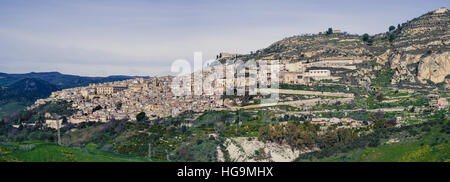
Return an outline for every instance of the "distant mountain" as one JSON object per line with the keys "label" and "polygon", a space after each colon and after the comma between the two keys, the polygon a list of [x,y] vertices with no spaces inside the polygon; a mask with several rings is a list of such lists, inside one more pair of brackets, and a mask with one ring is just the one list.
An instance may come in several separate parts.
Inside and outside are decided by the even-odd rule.
{"label": "distant mountain", "polygon": [[40,98],[47,97],[54,91],[58,90],[58,87],[46,81],[40,79],[34,78],[24,78],[12,84],[5,88],[0,89],[0,103],[4,103],[12,101],[16,101],[24,103],[31,103]]}
{"label": "distant mountain", "polygon": [[110,75],[112,76],[108,76],[107,78],[116,79],[127,79],[142,78],[152,78],[149,76],[135,76],[119,75]]}
{"label": "distant mountain", "polygon": [[117,75],[105,77],[86,77],[62,74],[58,72],[39,72],[41,73],[31,72],[32,73],[20,74],[14,74],[0,73],[0,116],[9,115],[22,109],[26,106],[32,104],[38,99],[48,97],[52,92],[68,88],[86,86],[92,83],[100,83],[117,81],[135,78],[139,78],[139,76],[133,76]]}
{"label": "distant mountain", "polygon": [[4,87],[12,84],[20,80],[27,78],[34,78],[43,80],[58,87],[60,89],[71,88],[75,87],[86,86],[91,83],[99,83],[117,81],[134,78],[138,78],[138,76],[125,76],[121,75],[105,77],[85,77],[73,75],[68,75],[57,72],[41,72],[39,73],[33,72],[29,73],[23,74],[14,74],[0,73],[0,86]]}

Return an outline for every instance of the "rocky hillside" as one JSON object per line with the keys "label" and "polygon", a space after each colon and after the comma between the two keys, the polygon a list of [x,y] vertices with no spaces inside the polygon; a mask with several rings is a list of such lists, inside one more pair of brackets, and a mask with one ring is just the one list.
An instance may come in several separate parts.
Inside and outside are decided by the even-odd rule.
{"label": "rocky hillside", "polygon": [[389,61],[392,68],[395,72],[392,82],[394,84],[403,81],[407,81],[413,83],[418,82],[426,84],[428,79],[434,83],[444,82],[447,75],[450,74],[450,59],[449,55],[450,33],[449,27],[450,23],[450,12],[446,9],[438,9],[440,10],[433,11],[407,22],[403,24],[391,34],[395,34],[395,39],[392,43],[390,48],[376,60],[381,63]]}
{"label": "rocky hillside", "polygon": [[[450,73],[450,59],[449,55],[450,33],[449,27],[450,23],[450,12],[445,8],[441,8],[414,19],[390,28],[389,31],[372,36],[356,35],[345,33],[322,33],[311,35],[302,35],[289,37],[274,43],[268,47],[251,53],[246,55],[235,55],[240,59],[244,60],[255,59],[276,59],[285,62],[296,62],[300,61],[313,62],[329,59],[355,59],[364,60],[364,63],[359,66],[357,72],[348,72],[346,80],[350,83],[362,85],[370,85],[373,79],[377,77],[377,74],[391,72],[390,79],[391,84],[421,85],[434,84],[446,82],[448,88],[450,81],[445,79]],[[219,60],[226,59],[219,57]]]}
{"label": "rocky hillside", "polygon": [[324,34],[302,35],[290,37],[274,43],[265,49],[259,50],[254,53],[247,55],[242,55],[237,57],[244,60],[251,59],[264,59],[271,60],[269,59],[288,60],[289,62],[306,61],[317,61],[329,57],[358,57],[366,59],[372,57],[374,53],[385,51],[383,49],[377,46],[369,46],[366,42],[362,41],[362,36],[344,33],[334,33],[332,34]]}

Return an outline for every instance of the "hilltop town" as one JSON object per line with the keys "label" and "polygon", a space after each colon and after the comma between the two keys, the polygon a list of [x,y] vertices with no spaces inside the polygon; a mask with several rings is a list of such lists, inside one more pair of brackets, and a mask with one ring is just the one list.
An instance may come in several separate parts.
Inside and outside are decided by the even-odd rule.
{"label": "hilltop town", "polygon": [[[293,36],[274,43],[266,48],[246,54],[220,53],[216,60],[219,65],[228,65],[227,60],[242,60],[247,63],[253,61],[258,65],[265,63],[279,68],[277,87],[258,88],[256,94],[250,96],[248,88],[259,84],[251,81],[241,82],[222,76],[207,84],[216,86],[223,94],[229,85],[245,88],[245,95],[235,95],[215,94],[187,95],[177,95],[172,84],[176,77],[170,76],[128,79],[121,81],[99,83],[52,92],[50,97],[37,100],[15,123],[14,128],[35,127],[44,131],[48,128],[63,130],[60,145],[83,147],[95,144],[95,149],[111,151],[122,154],[145,156],[151,159],[174,161],[291,161],[338,160],[337,155],[344,155],[350,159],[357,153],[370,147],[390,147],[409,142],[417,150],[444,148],[443,153],[432,153],[444,160],[448,160],[449,119],[450,59],[450,12],[445,8],[440,8],[407,22],[386,28],[387,32],[374,35],[355,35],[331,28],[317,34]],[[263,103],[269,96],[261,93],[276,93],[280,96],[276,103]],[[195,87],[195,75],[184,88],[190,91]],[[398,160],[409,161],[419,157],[406,154]],[[252,80],[251,70],[244,70],[245,79]],[[267,85],[272,85],[272,72],[267,72]],[[200,78],[206,79],[212,70],[200,73]]]}
{"label": "hilltop town", "polygon": [[[167,77],[144,78],[140,78],[97,84],[91,84],[86,87],[79,87],[53,92],[49,98],[41,99],[37,100],[34,105],[27,109],[32,109],[45,103],[60,100],[64,100],[71,103],[73,108],[79,111],[67,119],[71,123],[78,123],[92,121],[106,122],[113,119],[120,120],[136,120],[136,115],[143,111],[151,119],[171,116],[175,117],[186,111],[202,112],[210,110],[220,110],[235,109],[237,108],[225,103],[231,103],[231,99],[225,99],[220,95],[210,95],[188,96],[178,97],[173,94],[170,87],[173,77],[168,75]],[[308,69],[312,67],[343,68],[351,70],[356,70],[356,64],[363,62],[361,60],[336,58],[310,63],[297,62],[295,63],[280,63],[279,83],[284,84],[312,84],[314,79],[315,81],[328,80],[336,81],[342,78],[337,76],[332,76],[330,70],[326,69]],[[320,96],[348,97],[352,98],[354,94],[306,91],[295,91],[287,89],[281,89],[281,93],[290,91],[298,95],[310,95],[311,100],[303,100],[295,101],[297,105],[314,105],[320,102],[325,102],[332,103],[337,101],[344,102],[350,101],[353,99],[336,99],[332,100],[322,99],[316,99]],[[216,82],[223,81],[224,83],[237,82],[233,80],[221,79],[214,81]],[[293,102],[292,98],[286,99]],[[250,82],[244,85],[248,87]],[[286,101],[285,97],[280,101]],[[264,60],[256,60],[259,62]],[[225,86],[222,90],[226,90]]]}
{"label": "hilltop town", "polygon": [[203,112],[204,111],[222,107],[222,101],[219,96],[197,96],[177,98],[171,93],[170,89],[171,77],[160,77],[147,79],[141,78],[99,84],[91,84],[86,87],[80,87],[53,92],[49,98],[37,100],[35,104],[30,109],[39,105],[58,100],[64,100],[72,103],[72,107],[79,111],[67,120],[72,123],[78,123],[92,121],[106,122],[113,119],[120,120],[136,120],[136,115],[141,112],[145,112],[150,119],[154,119],[162,117],[175,116],[185,111]]}

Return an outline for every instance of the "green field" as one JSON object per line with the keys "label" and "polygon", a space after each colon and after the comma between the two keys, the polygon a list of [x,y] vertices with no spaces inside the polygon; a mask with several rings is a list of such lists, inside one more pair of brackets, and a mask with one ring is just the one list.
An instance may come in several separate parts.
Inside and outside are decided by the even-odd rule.
{"label": "green field", "polygon": [[400,143],[372,148],[368,148],[363,150],[357,150],[322,159],[316,161],[329,162],[339,162],[343,161],[354,162],[432,162],[450,162],[450,144],[448,143],[431,146],[432,145],[420,145],[420,142],[408,142],[404,143]]}
{"label": "green field", "polygon": [[82,149],[60,146],[54,144],[39,142],[22,142],[18,143],[6,143],[0,144],[0,161],[15,162],[148,162],[153,160],[142,157],[133,156],[129,155],[121,155],[110,152]]}

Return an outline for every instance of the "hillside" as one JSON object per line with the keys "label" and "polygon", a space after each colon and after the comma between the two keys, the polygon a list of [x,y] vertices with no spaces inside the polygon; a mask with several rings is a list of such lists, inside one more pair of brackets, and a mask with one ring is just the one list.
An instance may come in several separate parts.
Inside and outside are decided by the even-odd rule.
{"label": "hillside", "polygon": [[40,79],[34,78],[25,78],[11,84],[7,87],[0,88],[0,117],[7,116],[12,116],[14,113],[19,111],[25,107],[31,104],[36,100],[40,98],[48,97],[52,92],[58,90],[58,87],[46,81]]}
{"label": "hillside", "polygon": [[[131,155],[169,161],[199,161],[203,162],[220,161],[425,161],[441,162],[449,161],[450,119],[450,95],[448,91],[450,79],[448,36],[450,15],[447,9],[439,9],[404,23],[387,27],[385,32],[374,35],[355,35],[335,30],[312,35],[302,35],[289,37],[274,43],[268,47],[246,55],[221,54],[216,58],[220,61],[236,57],[245,61],[256,59],[260,61],[278,59],[282,68],[279,89],[269,88],[277,93],[277,102],[269,105],[260,103],[267,95],[232,95],[209,97],[177,97],[173,95],[170,85],[172,77],[128,80],[108,84],[109,92],[98,92],[105,86],[93,85],[86,87],[61,90],[17,115],[0,121],[0,141],[11,157],[4,160],[43,161],[73,161],[94,160],[103,161],[107,159],[90,155],[106,153],[121,157]],[[31,73],[24,75],[4,75],[3,90],[13,89],[9,98],[19,98],[30,96],[31,100],[45,95],[50,90],[112,79],[126,79],[128,76],[113,76],[105,78],[85,78],[55,73]],[[42,141],[56,143],[57,135],[55,120],[62,120],[60,144],[64,146],[29,144],[21,143],[28,141]],[[45,156],[41,158],[27,157],[41,154],[46,149],[56,157]],[[7,107],[16,108],[22,105],[9,101]],[[68,158],[59,153],[69,153]]]}
{"label": "hillside", "polygon": [[361,150],[357,150],[331,157],[323,159],[317,160],[323,162],[337,162],[341,161],[354,162],[428,162],[449,162],[450,158],[449,156],[450,150],[449,152],[450,147],[448,143],[441,144],[437,145],[424,145],[418,142],[403,142],[377,147],[369,148]]}
{"label": "hillside", "polygon": [[[448,117],[449,110],[436,112],[435,115],[428,116],[426,122],[408,125],[397,128],[385,128],[376,130],[372,133],[362,137],[344,146],[338,146],[325,150],[299,155],[298,161],[360,161],[373,162],[422,162],[426,161],[433,162],[448,162],[450,159],[450,146],[448,142],[450,139],[450,120]],[[374,146],[371,143],[375,141],[378,145]]]}
{"label": "hillside", "polygon": [[58,90],[58,87],[46,81],[40,79],[32,78],[26,78],[15,82],[7,87],[0,90],[0,103],[5,103],[11,100],[20,101],[26,103],[32,102],[38,98],[47,97],[54,91]]}
{"label": "hillside", "polygon": [[377,62],[382,63],[388,61],[395,72],[392,83],[398,83],[404,81],[415,83],[427,84],[427,80],[437,83],[445,82],[446,76],[450,74],[450,45],[449,47],[450,41],[450,12],[446,9],[442,9],[433,11],[405,23],[401,24],[399,28],[392,32],[395,38],[390,49],[377,58]]}
{"label": "hillside", "polygon": [[[301,35],[289,37],[274,43],[268,47],[251,53],[246,55],[237,55],[237,58],[244,60],[257,59],[273,60],[274,59],[287,63],[298,62],[304,62],[308,63],[326,60],[337,60],[341,59],[360,60],[365,61],[359,65],[356,73],[349,71],[345,73],[348,80],[358,80],[351,83],[363,86],[370,85],[372,78],[376,77],[375,72],[380,71],[384,71],[386,65],[389,70],[393,72],[389,80],[390,84],[401,86],[415,86],[424,84],[424,88],[430,85],[441,83],[446,85],[447,89],[450,85],[450,80],[446,80],[446,76],[450,74],[450,36],[450,12],[445,8],[430,12],[412,20],[392,26],[394,29],[388,31],[388,27],[386,27],[387,32],[367,36],[366,38],[362,35],[350,34],[345,32],[333,33],[329,34],[323,33],[308,35]],[[219,57],[220,62],[229,57]]]}
{"label": "hillside", "polygon": [[50,162],[140,162],[151,161],[150,159],[146,158],[128,155],[120,155],[112,153],[104,152],[96,150],[84,149],[79,149],[67,147],[59,146],[54,144],[42,142],[21,142],[19,143],[14,143],[0,144],[0,161],[7,162],[39,162],[43,161]]}

